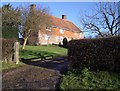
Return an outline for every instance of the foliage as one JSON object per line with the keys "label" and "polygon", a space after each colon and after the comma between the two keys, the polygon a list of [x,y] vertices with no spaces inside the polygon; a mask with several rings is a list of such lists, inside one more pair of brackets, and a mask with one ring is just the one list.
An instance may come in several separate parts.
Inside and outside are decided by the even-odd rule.
{"label": "foliage", "polygon": [[18,39],[18,32],[17,28],[6,26],[2,26],[2,38],[11,39]]}
{"label": "foliage", "polygon": [[50,25],[49,18],[48,14],[49,15],[46,8],[41,9],[43,8],[36,9],[36,5],[33,4],[29,7],[32,7],[30,9],[27,7],[22,7],[21,10],[21,20],[22,18],[21,23],[22,29],[19,31],[23,38],[24,39],[23,48],[24,49],[29,37],[33,34],[33,35],[38,33],[39,31],[40,30],[44,27],[48,26],[49,25]]}
{"label": "foliage", "polygon": [[110,38],[91,39],[86,39],[78,40],[74,40],[70,42],[69,41],[68,57],[70,67],[74,69],[82,69],[86,67],[91,69],[92,70],[96,71],[99,70],[115,71],[119,72],[120,70],[120,50],[119,52],[120,48],[120,37],[112,37]]}
{"label": "foliage", "polygon": [[120,89],[120,78],[119,76],[120,74],[111,73],[104,71],[97,72],[93,72],[86,68],[85,67],[82,71],[82,72],[79,70],[71,70],[67,72],[67,73],[62,76],[61,82],[60,84],[60,88],[65,90],[66,88],[66,90],[71,89],[69,90],[78,89],[99,89],[97,90],[102,89]]}
{"label": "foliage", "polygon": [[5,5],[3,5],[2,8],[2,37],[5,38],[14,38],[18,39],[18,26],[20,23],[20,12],[18,8],[15,8],[15,9],[11,6],[13,5],[7,4]]}

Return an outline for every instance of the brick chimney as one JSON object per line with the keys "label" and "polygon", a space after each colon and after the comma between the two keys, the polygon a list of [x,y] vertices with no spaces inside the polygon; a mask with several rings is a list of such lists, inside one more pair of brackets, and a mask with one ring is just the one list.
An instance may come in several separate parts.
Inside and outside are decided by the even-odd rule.
{"label": "brick chimney", "polygon": [[36,5],[35,4],[31,4],[30,7],[31,12],[32,11],[36,11]]}
{"label": "brick chimney", "polygon": [[67,16],[66,15],[62,15],[62,19],[67,19]]}

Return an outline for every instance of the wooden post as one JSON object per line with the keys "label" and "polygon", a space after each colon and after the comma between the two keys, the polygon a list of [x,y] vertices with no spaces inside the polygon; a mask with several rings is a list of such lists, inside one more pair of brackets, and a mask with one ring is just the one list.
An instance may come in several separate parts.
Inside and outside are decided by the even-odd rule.
{"label": "wooden post", "polygon": [[17,65],[19,62],[19,42],[15,42],[14,45],[14,61]]}

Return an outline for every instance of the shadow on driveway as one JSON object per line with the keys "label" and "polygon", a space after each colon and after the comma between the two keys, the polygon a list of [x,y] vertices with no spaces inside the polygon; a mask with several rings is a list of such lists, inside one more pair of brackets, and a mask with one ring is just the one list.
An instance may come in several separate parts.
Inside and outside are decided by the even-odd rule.
{"label": "shadow on driveway", "polygon": [[23,63],[34,66],[42,67],[50,69],[57,70],[61,72],[63,70],[67,69],[67,57],[56,57],[58,58],[53,58],[52,60],[52,58],[44,60],[36,59],[21,59]]}

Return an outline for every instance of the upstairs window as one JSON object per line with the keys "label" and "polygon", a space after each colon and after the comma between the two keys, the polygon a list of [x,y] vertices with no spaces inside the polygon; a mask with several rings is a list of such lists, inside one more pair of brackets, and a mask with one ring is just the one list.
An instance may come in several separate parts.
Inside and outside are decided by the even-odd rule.
{"label": "upstairs window", "polygon": [[50,39],[50,35],[45,34],[47,35],[45,35],[45,40],[49,40]]}
{"label": "upstairs window", "polygon": [[74,35],[77,35],[77,33],[74,33]]}
{"label": "upstairs window", "polygon": [[51,31],[51,29],[52,28],[48,27],[47,26],[46,31]]}
{"label": "upstairs window", "polygon": [[64,34],[64,30],[62,29],[60,29],[60,33],[63,34]]}
{"label": "upstairs window", "polygon": [[56,39],[57,42],[59,40],[59,36],[57,36]]}

